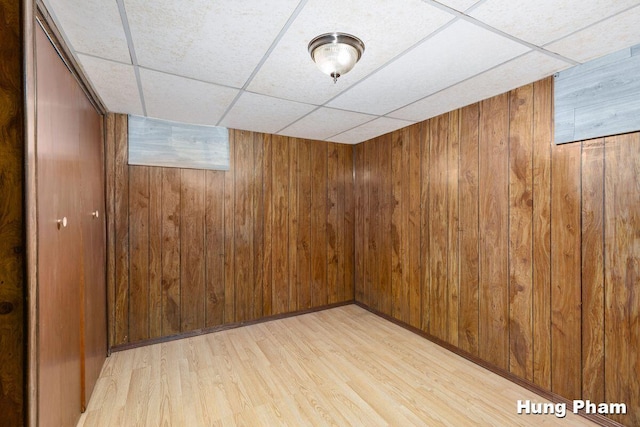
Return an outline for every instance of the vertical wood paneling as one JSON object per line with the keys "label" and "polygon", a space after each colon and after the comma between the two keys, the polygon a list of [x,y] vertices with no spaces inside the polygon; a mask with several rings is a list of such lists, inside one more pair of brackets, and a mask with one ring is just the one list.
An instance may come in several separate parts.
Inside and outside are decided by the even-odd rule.
{"label": "vertical wood paneling", "polygon": [[225,303],[224,258],[224,173],[220,171],[206,171],[205,220],[205,248],[206,254],[205,289],[205,317],[206,315],[205,326],[210,327],[223,324]]}
{"label": "vertical wood paneling", "polygon": [[447,145],[447,258],[447,329],[446,340],[451,344],[458,346],[459,312],[459,227],[459,190],[458,183],[460,148],[459,110],[449,112],[449,125]]}
{"label": "vertical wood paneling", "polygon": [[[640,133],[580,143],[553,146],[552,78],[548,78],[419,124],[423,129],[406,155],[404,143],[415,141],[408,127],[354,147],[356,299],[384,313],[390,300],[390,314],[404,322],[415,325],[500,368],[570,399],[581,398],[597,402],[626,402],[630,415],[611,417],[627,425],[638,425],[640,401],[638,342],[639,270],[638,238],[640,203]],[[409,277],[410,298],[404,299],[404,269],[419,276],[417,289]],[[391,279],[385,279],[385,261],[391,260]],[[413,270],[412,246],[417,247],[417,268]],[[391,232],[385,234],[386,217],[391,219]]]}
{"label": "vertical wood paneling", "polygon": [[343,222],[342,245],[338,245],[342,249],[341,260],[343,271],[343,287],[344,293],[342,301],[350,301],[354,300],[355,292],[354,284],[355,274],[355,208],[354,183],[354,147],[350,145],[340,145],[340,157],[342,161],[342,172],[344,204],[342,216]]}
{"label": "vertical wood paneling", "polygon": [[378,267],[379,267],[379,309],[386,314],[391,315],[392,309],[391,278],[391,201],[392,180],[387,177],[391,177],[391,134],[387,134],[378,138],[378,157],[380,168],[379,172],[384,178],[379,181],[382,189],[380,194],[381,200],[381,205],[378,214],[380,217],[380,227],[378,227],[380,247],[377,249],[380,255]]}
{"label": "vertical wood paneling", "polygon": [[431,127],[429,156],[430,160],[429,167],[429,201],[428,205],[429,215],[429,240],[430,304],[429,333],[443,340],[447,340],[448,300],[447,266],[448,250],[447,242],[448,238],[447,187],[447,150],[449,126],[449,114],[443,114],[431,120]]}
{"label": "vertical wood paneling", "polygon": [[299,309],[306,309],[312,307],[311,278],[311,219],[312,187],[311,162],[312,162],[310,149],[312,142],[308,140],[298,140],[298,163],[299,171],[298,182],[297,215],[298,226],[297,229],[297,247],[296,251],[297,265],[297,281],[298,303],[297,305]]}
{"label": "vertical wood paneling", "polygon": [[149,168],[149,262],[149,338],[156,338],[162,336],[162,234],[160,231],[162,227],[162,168]]}
{"label": "vertical wood paneling", "polygon": [[263,314],[263,292],[265,281],[265,267],[263,262],[264,256],[265,232],[265,200],[263,192],[264,139],[264,135],[260,133],[253,133],[254,166],[253,171],[253,205],[254,245],[254,266],[253,301],[253,319],[261,318]]}
{"label": "vertical wood paneling", "polygon": [[355,291],[355,300],[365,302],[365,284],[366,280],[365,275],[365,257],[368,251],[366,251],[366,240],[368,228],[365,225],[366,219],[367,195],[368,182],[367,180],[368,172],[365,167],[364,157],[365,151],[365,147],[371,144],[357,144],[354,149],[354,173],[355,179],[354,183],[355,203],[354,229],[355,279],[354,289]]}
{"label": "vertical wood paneling", "polygon": [[181,255],[180,263],[181,281],[181,330],[186,331],[204,327],[205,323],[205,255],[204,251],[205,245],[204,239],[205,235],[205,214],[204,210],[205,202],[204,194],[205,186],[205,171],[200,170],[182,169],[181,174]]}
{"label": "vertical wood paneling", "polygon": [[404,201],[402,191],[403,187],[402,183],[404,178],[403,173],[406,163],[403,164],[403,147],[406,145],[403,139],[403,132],[392,132],[391,160],[392,197],[391,208],[391,270],[392,316],[399,320],[405,320],[402,311],[407,307],[407,303],[403,298],[405,292],[403,278],[403,267],[406,265],[403,258],[404,248],[402,247],[406,238],[403,233],[405,221],[403,215]]}
{"label": "vertical wood paneling", "polygon": [[532,316],[532,285],[533,263],[532,248],[533,192],[532,135],[533,107],[533,85],[527,85],[510,92],[509,136],[509,258],[510,262],[509,291],[509,309],[510,371],[520,377],[533,380],[533,371],[532,349],[533,343]]}
{"label": "vertical wood paneling", "polygon": [[409,305],[407,322],[412,326],[417,328],[421,326],[422,293],[421,282],[421,203],[420,193],[421,179],[421,148],[422,124],[417,124],[410,127],[407,137],[409,156],[408,163],[404,166],[409,170],[408,191],[403,195],[408,201],[408,218],[407,239],[409,267],[408,278],[408,293]]}
{"label": "vertical wood paneling", "polygon": [[508,176],[508,111],[509,99],[506,93],[480,103],[479,154],[479,205],[480,241],[479,320],[479,353],[480,357],[499,367],[507,369],[509,364],[508,309]]}
{"label": "vertical wood paneling", "polygon": [[434,118],[423,123],[423,128],[420,140],[421,164],[421,176],[420,199],[421,210],[420,221],[421,246],[420,250],[421,254],[421,275],[420,279],[421,285],[422,299],[421,328],[424,331],[429,331],[429,324],[431,309],[431,300],[430,296],[431,292],[431,277],[429,265],[430,255],[430,242],[431,238],[429,230],[430,216],[429,203],[430,199],[429,195],[430,183],[430,149],[431,127],[434,126]]}
{"label": "vertical wood paneling", "polygon": [[252,177],[254,166],[254,155],[252,133],[241,131],[234,131],[234,168],[232,172],[234,176],[234,191],[235,195],[233,216],[234,222],[234,257],[235,275],[233,279],[235,290],[235,321],[245,321],[253,318],[254,278],[253,223],[253,181]]}
{"label": "vertical wood paneling", "polygon": [[129,235],[130,257],[129,271],[130,275],[129,302],[129,316],[140,316],[140,321],[130,324],[130,339],[136,341],[149,338],[149,213],[149,167],[138,166],[130,168],[129,216],[130,220]]}
{"label": "vertical wood paneling", "polygon": [[225,173],[224,178],[224,284],[224,322],[228,323],[236,321],[235,312],[235,227],[235,182],[234,178],[235,168],[235,132],[229,132],[229,144],[230,156],[229,173]]}
{"label": "vertical wood paneling", "polygon": [[127,136],[127,115],[117,115],[115,125],[115,156],[114,191],[115,197],[114,204],[115,236],[115,264],[114,268],[115,274],[115,281],[114,286],[115,298],[114,311],[115,324],[114,345],[129,342],[129,240],[128,232],[129,228],[129,212],[128,208],[129,194],[129,180],[127,162],[128,149]]}
{"label": "vertical wood paneling", "polygon": [[26,291],[27,277],[25,274],[27,262],[25,254],[28,247],[25,230],[33,224],[25,211],[25,199],[28,207],[32,201],[24,194],[29,194],[31,189],[27,182],[32,180],[35,170],[27,175],[24,165],[32,163],[30,158],[26,161],[25,141],[30,141],[29,132],[24,130],[25,80],[23,70],[23,58],[27,49],[22,40],[33,40],[24,35],[28,30],[23,23],[24,8],[21,2],[1,1],[0,6],[0,37],[2,44],[0,51],[0,133],[0,234],[0,341],[3,345],[0,349],[0,410],[5,425],[20,425],[24,423],[26,414],[24,402],[25,390],[25,348],[30,348],[25,345],[25,315],[28,311],[25,302]]}
{"label": "vertical wood paneling", "polygon": [[[289,225],[288,213],[289,193],[289,149],[288,138],[274,135],[272,139],[272,155],[273,227],[271,236],[272,254],[272,283],[273,313],[277,314],[287,312],[289,295],[288,280],[289,271],[287,254]],[[323,281],[317,285],[322,288]],[[325,254],[326,248],[320,251]]]}
{"label": "vertical wood paneling", "polygon": [[326,225],[327,219],[327,154],[328,146],[323,144],[316,144],[312,143],[310,147],[311,168],[312,172],[311,193],[312,200],[311,217],[311,276],[312,284],[311,288],[312,306],[319,306],[327,304],[328,299],[327,276],[327,229]]}
{"label": "vertical wood paneling", "polygon": [[288,207],[288,246],[287,250],[288,256],[288,311],[294,311],[298,309],[298,267],[297,258],[298,236],[298,216],[299,212],[298,207],[299,187],[298,178],[300,174],[298,163],[298,144],[290,141],[289,146],[289,175],[288,180],[289,184]]}
{"label": "vertical wood paneling", "polygon": [[582,354],[582,398],[597,402],[605,402],[604,386],[605,382],[604,359],[605,354],[604,341],[605,312],[604,301],[604,139],[583,142],[582,152],[582,274],[582,346],[584,350]]}
{"label": "vertical wood paneling", "polygon": [[115,345],[115,331],[116,323],[115,306],[116,297],[115,251],[115,179],[115,125],[117,115],[111,113],[106,115],[105,124],[105,160],[106,204],[107,248],[106,258],[107,262],[106,268],[107,290],[107,313],[108,335],[108,343],[109,347]]}
{"label": "vertical wood paneling", "polygon": [[266,135],[264,140],[263,155],[263,177],[264,199],[264,230],[265,234],[264,241],[264,247],[263,272],[264,272],[262,297],[263,315],[268,316],[273,314],[272,305],[272,240],[274,226],[273,224],[274,218],[272,201],[274,196],[272,179],[271,179],[273,167],[272,162],[272,135]]}
{"label": "vertical wood paneling", "polygon": [[551,207],[552,207],[551,239],[553,243],[551,249],[551,294],[552,348],[551,359],[552,391],[571,399],[581,398],[581,359],[580,352],[575,350],[580,348],[581,294],[581,205],[580,196],[581,174],[581,148],[579,144],[553,146]]}
{"label": "vertical wood paneling", "polygon": [[550,204],[551,182],[551,143],[553,131],[552,108],[552,79],[548,78],[534,83],[533,162],[533,271],[533,297],[532,301],[533,331],[533,382],[547,389],[551,389],[551,323],[550,306],[551,284],[550,254],[551,248],[551,208]]}
{"label": "vertical wood paneling", "polygon": [[181,318],[181,278],[180,274],[181,242],[180,227],[181,221],[181,175],[179,169],[169,168],[162,168],[162,257],[162,335],[170,335],[180,332]]}
{"label": "vertical wood paneling", "polygon": [[460,235],[460,307],[458,344],[460,348],[474,355],[478,355],[478,304],[479,262],[478,248],[479,244],[478,203],[479,192],[478,183],[478,169],[479,107],[477,103],[461,109],[459,189],[460,217],[459,219]]}
{"label": "vertical wood paneling", "polygon": [[327,247],[327,268],[328,302],[332,303],[337,301],[339,297],[338,262],[338,235],[340,232],[340,228],[338,224],[339,210],[338,189],[339,185],[339,177],[338,148],[336,143],[328,143],[327,166],[327,216],[326,225]]}
{"label": "vertical wood paneling", "polygon": [[606,376],[605,393],[605,401],[616,402],[626,402],[629,408],[627,416],[615,416],[611,418],[629,425],[638,425],[640,421],[640,381],[637,374],[640,368],[640,274],[640,181],[640,133],[605,138],[605,272],[605,372]]}

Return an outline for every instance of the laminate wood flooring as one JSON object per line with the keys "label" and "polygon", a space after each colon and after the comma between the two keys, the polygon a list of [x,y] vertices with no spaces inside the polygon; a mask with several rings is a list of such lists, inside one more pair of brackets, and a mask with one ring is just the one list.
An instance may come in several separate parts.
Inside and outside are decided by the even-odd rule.
{"label": "laminate wood flooring", "polygon": [[545,402],[543,398],[355,305],[347,306],[114,353],[107,360],[85,413],[78,426],[270,426],[279,425],[302,426],[326,425],[347,426],[528,426],[549,425],[584,426],[595,425],[568,410],[565,419],[551,415],[517,415],[517,400]]}

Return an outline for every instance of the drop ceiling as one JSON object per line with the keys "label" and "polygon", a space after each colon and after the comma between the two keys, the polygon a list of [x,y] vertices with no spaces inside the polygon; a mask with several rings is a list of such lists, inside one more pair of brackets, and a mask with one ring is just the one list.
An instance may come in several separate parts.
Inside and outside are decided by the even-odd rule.
{"label": "drop ceiling", "polygon": [[[439,1],[397,0],[43,0],[46,7],[99,97],[109,111],[191,123],[213,125],[318,140],[354,144],[534,81],[583,62],[640,43],[640,0],[443,0]],[[308,42],[316,36],[333,30],[357,35],[367,45],[364,55],[354,69],[335,83],[316,68],[307,51]]]}

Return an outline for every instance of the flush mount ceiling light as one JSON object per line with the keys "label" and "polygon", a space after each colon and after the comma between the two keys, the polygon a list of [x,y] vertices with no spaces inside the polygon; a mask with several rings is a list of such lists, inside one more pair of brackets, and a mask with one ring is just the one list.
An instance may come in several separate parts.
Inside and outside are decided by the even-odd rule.
{"label": "flush mount ceiling light", "polygon": [[308,46],[308,50],[313,60],[322,72],[332,77],[335,84],[340,76],[345,74],[350,71],[362,56],[365,47],[363,42],[355,36],[343,33],[335,32],[320,35],[311,40]]}

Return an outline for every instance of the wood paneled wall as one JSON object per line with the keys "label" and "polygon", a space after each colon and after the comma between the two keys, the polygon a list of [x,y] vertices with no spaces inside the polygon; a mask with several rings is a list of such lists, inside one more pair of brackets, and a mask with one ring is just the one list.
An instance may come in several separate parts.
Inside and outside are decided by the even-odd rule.
{"label": "wood paneled wall", "polygon": [[0,420],[0,424],[14,426],[22,425],[25,420],[24,392],[25,362],[25,303],[26,285],[25,274],[26,268],[25,251],[26,243],[23,195],[25,184],[25,151],[23,120],[24,111],[23,106],[22,38],[23,30],[21,11],[21,2],[5,0],[0,0],[0,82]]}
{"label": "wood paneled wall", "polygon": [[127,116],[110,114],[107,121],[107,188],[109,252],[108,263],[110,342],[113,346],[328,305],[354,300],[353,146],[230,130],[230,168],[229,172],[127,165]]}
{"label": "wood paneled wall", "polygon": [[355,147],[355,226],[356,300],[449,343],[485,361],[569,399],[583,398],[596,402],[625,402],[630,413],[612,418],[626,425],[640,424],[640,250],[640,132],[558,146],[552,145],[552,82],[549,78],[366,142]]}

